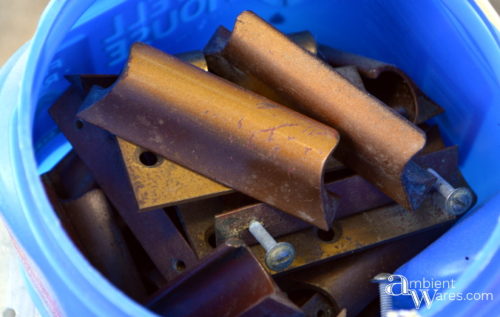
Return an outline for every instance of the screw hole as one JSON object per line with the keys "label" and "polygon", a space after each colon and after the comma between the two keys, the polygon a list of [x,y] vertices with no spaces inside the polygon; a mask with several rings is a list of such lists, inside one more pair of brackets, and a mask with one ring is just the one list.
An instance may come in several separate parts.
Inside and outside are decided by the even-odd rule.
{"label": "screw hole", "polygon": [[342,233],[342,227],[337,224],[339,223],[334,223],[331,229],[327,231],[319,229],[316,229],[316,233],[318,238],[323,241],[333,243],[331,242],[335,242],[341,237]]}
{"label": "screw hole", "polygon": [[180,260],[174,260],[173,265],[174,269],[179,272],[181,272],[185,270],[186,269],[186,265],[184,261]]}
{"label": "screw hole", "polygon": [[211,247],[215,249],[217,246],[216,241],[216,237],[214,228],[213,226],[208,229],[207,230],[205,234],[206,243]]}
{"label": "screw hole", "polygon": [[467,260],[468,262],[469,258],[468,255],[467,257],[466,255],[465,260]]}
{"label": "screw hole", "polygon": [[154,153],[149,151],[145,151],[139,154],[139,159],[142,164],[149,167],[157,165],[159,163],[159,159],[157,155]]}
{"label": "screw hole", "polygon": [[75,123],[76,128],[79,130],[83,128],[84,124],[82,120],[76,120]]}
{"label": "screw hole", "polygon": [[317,234],[318,238],[322,240],[322,241],[329,242],[333,241],[336,237],[337,235],[336,230],[334,230],[333,228],[327,231],[323,230],[317,230]]}

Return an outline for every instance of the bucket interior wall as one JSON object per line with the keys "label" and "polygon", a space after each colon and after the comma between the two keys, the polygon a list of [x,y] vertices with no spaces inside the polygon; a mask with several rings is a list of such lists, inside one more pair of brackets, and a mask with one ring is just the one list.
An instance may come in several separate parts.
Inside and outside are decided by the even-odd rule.
{"label": "bucket interior wall", "polygon": [[[466,178],[478,195],[478,207],[500,190],[500,176],[497,159],[500,153],[500,90],[499,35],[486,21],[473,1],[459,0],[384,1],[364,0],[357,1],[337,0],[287,0],[238,1],[234,0],[178,0],[102,1],[79,1],[77,8],[63,1],[59,5],[54,2],[46,13],[45,19],[51,14],[65,12],[80,16],[75,23],[64,23],[65,15],[47,31],[47,38],[56,33],[55,47],[42,47],[43,58],[37,60],[35,79],[28,90],[35,95],[36,104],[32,105],[33,121],[33,146],[39,173],[49,170],[71,148],[47,114],[47,110],[68,85],[63,76],[68,74],[87,73],[118,74],[127,59],[129,47],[136,41],[145,42],[170,53],[202,49],[219,24],[232,29],[236,16],[243,10],[252,10],[284,32],[308,30],[314,34],[318,42],[392,63],[406,71],[427,94],[445,109],[446,113],[436,120],[442,126],[447,143],[460,145],[460,167]],[[96,305],[102,304],[102,310],[112,313],[114,305],[97,301]],[[85,288],[91,293],[100,285],[89,285]],[[55,290],[60,302],[64,302],[65,295]],[[70,305],[64,303],[64,310],[76,312]],[[43,213],[54,213],[48,207]],[[124,301],[123,305],[134,305]]]}

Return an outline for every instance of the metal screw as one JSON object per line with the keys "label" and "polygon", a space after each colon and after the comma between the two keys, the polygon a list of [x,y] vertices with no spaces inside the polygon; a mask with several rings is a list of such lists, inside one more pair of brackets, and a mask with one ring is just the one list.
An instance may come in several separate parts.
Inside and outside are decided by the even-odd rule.
{"label": "metal screw", "polygon": [[250,223],[249,230],[250,232],[266,251],[265,262],[267,267],[272,270],[276,271],[280,271],[286,269],[293,261],[295,257],[295,250],[293,246],[289,243],[285,242],[277,242],[268,232],[263,226],[260,222],[254,220]]}
{"label": "metal screw", "polygon": [[386,287],[388,284],[388,279],[391,275],[387,273],[378,273],[372,280],[373,283],[377,283],[379,288],[380,304],[380,313],[381,317],[386,317],[389,312],[393,310],[392,296],[385,291]]}
{"label": "metal screw", "polygon": [[470,209],[474,201],[474,195],[469,189],[465,187],[461,187],[455,188],[450,184],[434,170],[431,168],[426,169],[437,178],[434,188],[444,197],[445,201],[444,205],[445,211],[451,214],[455,215],[459,215],[465,212]]}

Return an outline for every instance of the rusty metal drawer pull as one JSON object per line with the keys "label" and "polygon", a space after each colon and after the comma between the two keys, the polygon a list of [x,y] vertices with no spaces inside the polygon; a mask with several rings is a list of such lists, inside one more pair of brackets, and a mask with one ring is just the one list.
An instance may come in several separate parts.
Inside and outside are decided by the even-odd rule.
{"label": "rusty metal drawer pull", "polygon": [[334,201],[325,192],[323,182],[324,164],[338,142],[338,133],[333,129],[280,105],[185,63],[144,44],[135,44],[132,49],[130,60],[122,76],[103,97],[88,108],[79,113],[80,118],[98,126],[128,141],[136,144],[225,185],[278,208],[321,228],[328,228],[333,219],[327,219],[326,209],[333,208]]}
{"label": "rusty metal drawer pull", "polygon": [[232,33],[225,42],[219,43],[220,55],[237,68],[257,78],[265,83],[297,110],[338,129],[343,137],[334,155],[385,193],[407,209],[416,209],[432,186],[435,181],[434,177],[410,161],[425,146],[425,135],[422,131],[375,98],[356,87],[319,59],[302,49],[273,27],[251,12],[246,11],[239,16]]}

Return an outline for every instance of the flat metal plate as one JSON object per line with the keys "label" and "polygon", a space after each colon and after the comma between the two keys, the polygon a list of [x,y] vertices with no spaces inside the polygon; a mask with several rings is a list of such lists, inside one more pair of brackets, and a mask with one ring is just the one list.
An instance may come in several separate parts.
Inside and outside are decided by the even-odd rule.
{"label": "flat metal plate", "polygon": [[[413,212],[409,212],[399,205],[390,205],[350,216],[336,221],[332,231],[325,232],[312,228],[280,237],[276,240],[290,242],[295,246],[297,257],[288,270],[309,265],[348,254],[413,233],[431,228],[455,219],[456,218],[444,212],[440,206],[438,194],[431,194],[427,198],[419,209]],[[202,202],[195,202],[179,206],[178,212],[190,241],[197,254],[201,257],[211,253],[215,247],[214,226],[214,217],[228,210],[244,206],[244,202],[236,196],[231,202],[228,195],[223,201],[221,196]],[[456,147],[450,147],[415,159],[425,168],[431,167],[437,171],[454,186],[468,186],[458,170],[458,153]],[[258,245],[253,245],[252,250],[263,264],[265,252],[262,247]]]}
{"label": "flat metal plate", "polygon": [[252,254],[250,250],[239,240],[229,240],[218,248],[209,256],[201,260],[197,265],[174,281],[164,289],[158,292],[147,305],[152,310],[162,315],[175,316],[212,316],[216,317],[225,316],[304,316],[300,309],[296,306],[281,292],[272,279]]}
{"label": "flat metal plate", "polygon": [[78,88],[70,88],[49,110],[52,117],[62,132],[73,146],[74,150],[90,170],[96,181],[136,237],[157,268],[166,280],[170,280],[180,273],[179,268],[188,267],[196,261],[196,256],[187,242],[172,221],[161,208],[147,213],[139,213],[134,196],[118,146],[117,139],[106,131],[86,122],[82,122],[77,119],[76,115],[82,103],[84,96]]}

